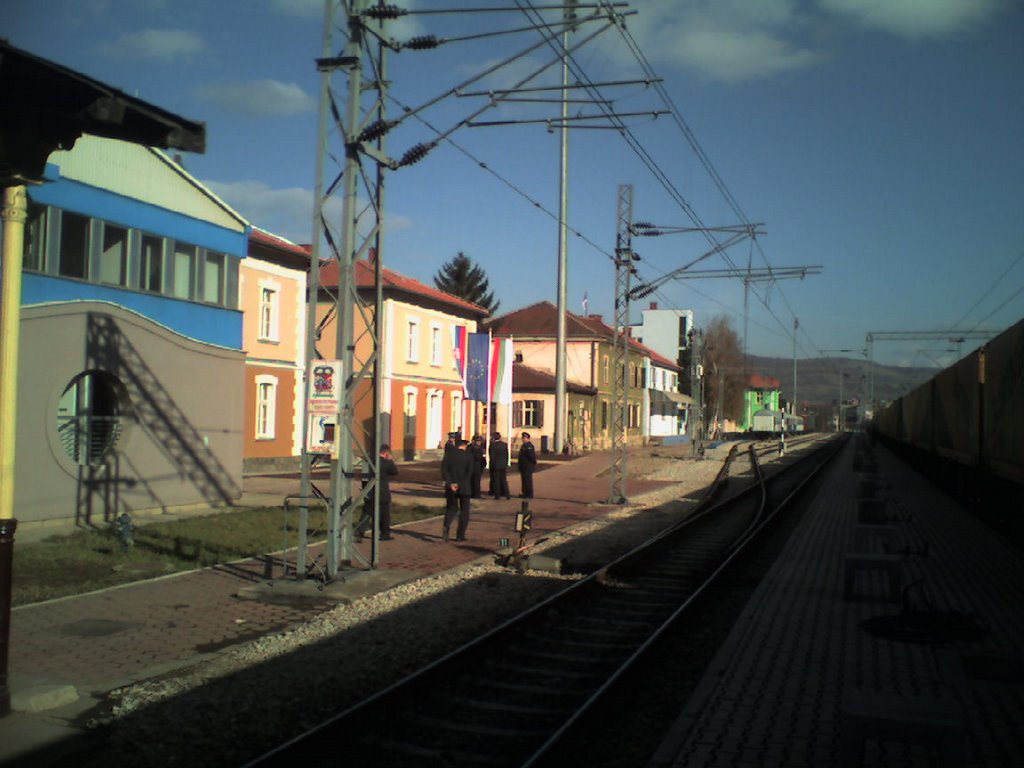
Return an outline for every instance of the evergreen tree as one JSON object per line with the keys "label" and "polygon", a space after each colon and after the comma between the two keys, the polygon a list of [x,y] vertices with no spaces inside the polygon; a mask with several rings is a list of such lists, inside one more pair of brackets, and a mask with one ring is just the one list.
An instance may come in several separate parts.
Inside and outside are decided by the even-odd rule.
{"label": "evergreen tree", "polygon": [[493,317],[501,302],[495,300],[493,292],[489,288],[489,281],[484,271],[472,262],[470,258],[460,251],[452,260],[444,264],[434,277],[435,286],[441,290],[485,308]]}

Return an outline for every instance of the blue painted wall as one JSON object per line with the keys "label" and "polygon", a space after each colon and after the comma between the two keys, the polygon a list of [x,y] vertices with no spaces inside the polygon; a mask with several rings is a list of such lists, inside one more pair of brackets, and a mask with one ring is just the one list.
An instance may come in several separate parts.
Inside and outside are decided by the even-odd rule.
{"label": "blue painted wall", "polygon": [[108,302],[128,308],[165,326],[189,338],[233,349],[241,349],[243,316],[241,311],[200,304],[159,295],[124,290],[114,287],[89,283],[82,281],[27,272],[23,274],[22,293],[22,305],[83,300]]}

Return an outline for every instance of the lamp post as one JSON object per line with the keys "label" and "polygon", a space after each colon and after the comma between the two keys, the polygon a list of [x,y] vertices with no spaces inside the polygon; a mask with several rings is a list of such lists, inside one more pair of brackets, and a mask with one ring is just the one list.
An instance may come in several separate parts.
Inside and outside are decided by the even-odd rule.
{"label": "lamp post", "polygon": [[[844,361],[840,357],[839,370],[839,395],[836,431],[840,432],[844,431],[843,412],[843,380],[845,376],[844,365]],[[864,348],[860,350],[848,348],[840,349],[822,350],[822,354],[855,353],[867,357],[867,352]]]}

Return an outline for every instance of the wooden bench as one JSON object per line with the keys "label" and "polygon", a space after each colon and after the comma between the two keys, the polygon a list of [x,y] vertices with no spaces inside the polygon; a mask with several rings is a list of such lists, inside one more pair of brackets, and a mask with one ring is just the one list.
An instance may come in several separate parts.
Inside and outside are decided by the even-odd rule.
{"label": "wooden bench", "polygon": [[849,553],[844,556],[844,585],[843,596],[845,600],[852,600],[855,595],[856,576],[858,572],[882,571],[887,575],[889,584],[889,599],[895,602],[900,602],[903,583],[903,556],[887,554]]}
{"label": "wooden bench", "polygon": [[964,719],[958,706],[953,703],[924,698],[855,690],[844,698],[842,717],[842,758],[844,768],[861,768],[866,744],[870,740],[925,745],[933,749],[940,768],[953,768],[966,762],[967,740]]}

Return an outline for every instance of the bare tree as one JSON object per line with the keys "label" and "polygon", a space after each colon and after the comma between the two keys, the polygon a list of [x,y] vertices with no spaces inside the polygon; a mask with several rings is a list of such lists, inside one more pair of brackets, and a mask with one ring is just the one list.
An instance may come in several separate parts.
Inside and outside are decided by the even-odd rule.
{"label": "bare tree", "polygon": [[704,356],[703,360],[705,401],[707,415],[720,414],[723,418],[738,419],[743,413],[743,394],[746,388],[746,380],[743,363],[742,345],[729,317],[725,315],[717,315],[704,326]]}

